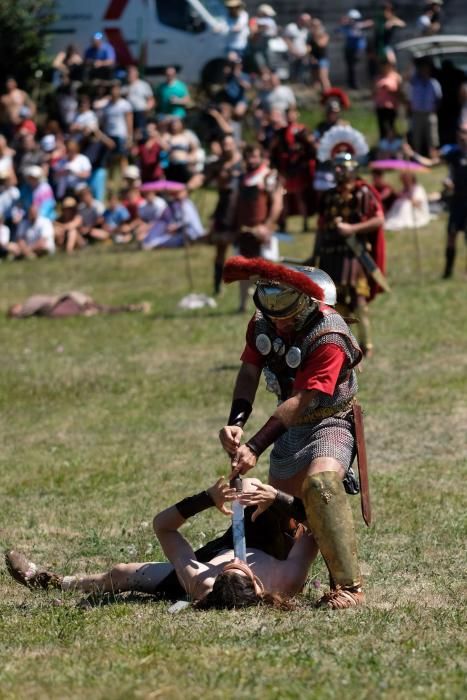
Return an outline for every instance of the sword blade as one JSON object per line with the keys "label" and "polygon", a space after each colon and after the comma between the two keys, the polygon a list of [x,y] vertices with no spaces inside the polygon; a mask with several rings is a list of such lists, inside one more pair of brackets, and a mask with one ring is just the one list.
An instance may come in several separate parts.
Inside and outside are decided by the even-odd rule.
{"label": "sword blade", "polygon": [[[246,544],[244,524],[244,506],[237,501],[233,501],[232,506],[232,528],[234,551],[235,557],[246,563]],[[231,487],[236,489],[238,493],[242,492],[242,480],[240,476],[238,476],[230,482]]]}

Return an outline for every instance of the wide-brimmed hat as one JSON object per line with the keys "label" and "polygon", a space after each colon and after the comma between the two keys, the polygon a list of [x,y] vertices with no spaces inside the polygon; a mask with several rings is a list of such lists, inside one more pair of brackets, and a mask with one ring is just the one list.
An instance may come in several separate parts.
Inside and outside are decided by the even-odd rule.
{"label": "wide-brimmed hat", "polygon": [[276,16],[277,13],[271,5],[265,3],[258,5],[257,12],[263,14],[264,16],[272,18]]}
{"label": "wide-brimmed hat", "polygon": [[140,178],[140,171],[137,165],[129,165],[124,169],[123,174],[124,179],[136,180]]}
{"label": "wide-brimmed hat", "polygon": [[225,0],[225,7],[230,8],[243,6],[243,4],[242,0]]}
{"label": "wide-brimmed hat", "polygon": [[43,177],[44,173],[43,174],[43,169],[38,165],[31,165],[27,167],[26,168],[24,172],[24,173],[26,177],[30,177],[32,178],[39,179]]}

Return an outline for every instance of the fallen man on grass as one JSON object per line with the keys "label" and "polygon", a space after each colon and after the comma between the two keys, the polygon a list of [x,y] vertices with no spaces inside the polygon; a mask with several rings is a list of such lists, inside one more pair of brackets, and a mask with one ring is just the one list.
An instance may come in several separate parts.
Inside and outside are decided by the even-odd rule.
{"label": "fallen man on grass", "polygon": [[114,306],[100,304],[94,301],[90,296],[78,291],[72,291],[57,295],[34,295],[27,298],[25,302],[12,305],[7,312],[7,316],[11,318],[28,318],[34,316],[38,316],[50,318],[60,318],[76,316],[93,316],[97,314],[111,314],[127,312],[141,312],[146,313],[150,311],[150,304],[146,302],[135,304],[129,304]]}
{"label": "fallen man on grass", "polygon": [[265,603],[283,609],[290,609],[294,604],[288,599],[301,591],[305,583],[309,568],[317,553],[316,543],[306,528],[298,524],[296,519],[303,520],[305,516],[301,502],[255,479],[245,479],[241,502],[245,507],[245,530],[247,545],[246,563],[234,557],[231,527],[222,535],[195,552],[179,530],[187,519],[204,510],[214,506],[226,516],[232,515],[226,504],[238,496],[224,479],[220,478],[207,490],[183,500],[156,515],[154,519],[154,530],[169,562],[157,562],[118,564],[105,573],[65,576],[47,570],[31,562],[20,552],[12,550],[6,552],[5,559],[8,571],[15,580],[33,590],[54,588],[64,591],[77,591],[93,594],[140,592],[171,600],[188,597],[198,609],[243,607]]}

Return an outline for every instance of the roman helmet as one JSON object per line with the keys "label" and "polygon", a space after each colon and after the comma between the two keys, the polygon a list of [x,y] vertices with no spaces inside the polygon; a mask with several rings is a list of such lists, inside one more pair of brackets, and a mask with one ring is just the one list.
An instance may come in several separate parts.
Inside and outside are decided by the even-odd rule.
{"label": "roman helmet", "polygon": [[321,99],[321,103],[324,107],[326,111],[339,111],[350,109],[351,103],[347,94],[339,88],[333,87],[323,92]]}
{"label": "roman helmet", "polygon": [[273,321],[284,320],[294,318],[296,330],[302,328],[317,311],[320,303],[332,306],[336,303],[336,289],[334,283],[327,273],[317,268],[300,265],[288,265],[273,263],[260,258],[249,259],[238,256],[228,259],[225,265],[223,277],[226,283],[242,280],[250,280],[256,282],[256,288],[253,299],[256,306],[264,316]]}
{"label": "roman helmet", "polygon": [[331,161],[333,164],[337,181],[348,178],[354,172],[358,166],[360,161],[368,154],[369,148],[363,134],[352,127],[348,125],[336,125],[327,131],[323,136],[319,144],[317,152],[318,160],[324,163]]}

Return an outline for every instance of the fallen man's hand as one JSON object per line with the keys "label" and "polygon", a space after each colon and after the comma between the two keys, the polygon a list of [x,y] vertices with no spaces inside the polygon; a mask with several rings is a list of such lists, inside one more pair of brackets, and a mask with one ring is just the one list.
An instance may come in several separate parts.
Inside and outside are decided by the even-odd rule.
{"label": "fallen man's hand", "polygon": [[256,509],[252,515],[251,520],[254,522],[258,516],[269,508],[275,501],[277,494],[277,490],[271,485],[261,483],[257,485],[255,490],[248,492],[242,492],[238,499],[243,506],[252,506],[257,505]]}

